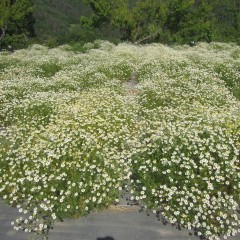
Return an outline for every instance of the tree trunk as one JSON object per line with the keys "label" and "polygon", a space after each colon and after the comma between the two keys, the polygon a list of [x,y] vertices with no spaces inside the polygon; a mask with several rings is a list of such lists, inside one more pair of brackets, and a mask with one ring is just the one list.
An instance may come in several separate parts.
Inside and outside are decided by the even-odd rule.
{"label": "tree trunk", "polygon": [[154,33],[144,37],[138,40],[136,43],[139,44],[145,41],[155,37],[159,34],[159,31],[158,31]]}
{"label": "tree trunk", "polygon": [[6,27],[4,26],[2,27],[0,27],[0,28],[2,32],[2,33],[0,37],[0,42],[6,34]]}

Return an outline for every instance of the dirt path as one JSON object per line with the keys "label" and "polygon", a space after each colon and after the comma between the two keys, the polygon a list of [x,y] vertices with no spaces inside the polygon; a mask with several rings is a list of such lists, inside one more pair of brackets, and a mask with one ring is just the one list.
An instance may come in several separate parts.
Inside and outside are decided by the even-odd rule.
{"label": "dirt path", "polygon": [[129,81],[123,83],[125,89],[127,93],[131,95],[135,95],[139,92],[138,87],[138,81],[136,73],[132,73],[131,77]]}

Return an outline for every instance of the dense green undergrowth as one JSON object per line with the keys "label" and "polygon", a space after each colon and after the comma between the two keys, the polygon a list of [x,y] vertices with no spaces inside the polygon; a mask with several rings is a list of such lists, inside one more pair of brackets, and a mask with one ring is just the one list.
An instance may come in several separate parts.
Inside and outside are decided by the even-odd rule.
{"label": "dense green undergrowth", "polygon": [[84,51],[78,51],[66,45],[53,49],[37,45],[25,50],[19,50],[11,54],[0,53],[0,144],[0,196],[8,203],[17,207],[22,215],[13,224],[15,229],[39,233],[46,237],[55,220],[70,217],[82,216],[96,209],[103,209],[119,201],[120,191],[124,189],[131,194],[131,200],[144,208],[153,210],[157,216],[194,231],[200,236],[218,240],[220,235],[228,236],[233,235],[240,231],[239,205],[240,201],[240,165],[239,161],[240,139],[240,95],[239,46],[232,44],[213,43],[209,44],[201,43],[192,48],[188,46],[178,46],[171,48],[157,43],[143,46],[123,43],[116,46],[108,42],[97,41],[83,46]]}

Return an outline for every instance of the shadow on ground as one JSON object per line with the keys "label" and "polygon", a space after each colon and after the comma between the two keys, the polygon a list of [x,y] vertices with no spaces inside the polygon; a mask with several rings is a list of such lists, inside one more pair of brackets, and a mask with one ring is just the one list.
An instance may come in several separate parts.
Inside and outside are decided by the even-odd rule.
{"label": "shadow on ground", "polygon": [[101,238],[97,238],[97,240],[116,240],[114,238],[107,236],[108,237]]}

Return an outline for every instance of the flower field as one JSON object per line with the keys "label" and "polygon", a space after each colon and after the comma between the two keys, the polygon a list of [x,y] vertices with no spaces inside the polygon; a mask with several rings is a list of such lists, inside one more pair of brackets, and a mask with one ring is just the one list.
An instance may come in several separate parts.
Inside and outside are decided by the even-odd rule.
{"label": "flower field", "polygon": [[52,49],[37,45],[10,54],[2,52],[0,57],[0,197],[7,203],[17,207],[21,216],[12,223],[14,229],[37,233],[46,238],[55,221],[70,217],[77,217],[85,215],[94,210],[106,208],[110,205],[118,202],[121,190],[127,191],[131,195],[129,202],[137,203],[144,209],[151,210],[160,218],[193,231],[202,238],[218,240],[220,235],[226,238],[240,232],[240,65],[240,47],[234,44],[213,43],[209,44],[201,43],[194,47],[184,46],[169,47],[159,44],[141,46],[124,43],[117,45],[102,41],[85,44],[80,50],[67,45]]}

